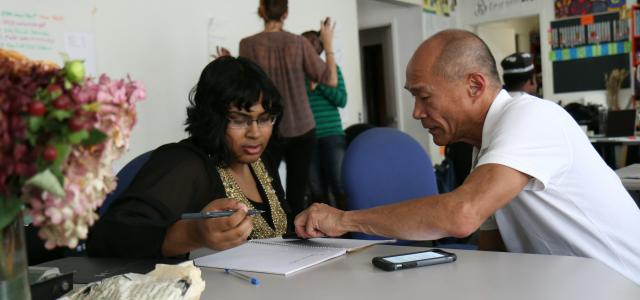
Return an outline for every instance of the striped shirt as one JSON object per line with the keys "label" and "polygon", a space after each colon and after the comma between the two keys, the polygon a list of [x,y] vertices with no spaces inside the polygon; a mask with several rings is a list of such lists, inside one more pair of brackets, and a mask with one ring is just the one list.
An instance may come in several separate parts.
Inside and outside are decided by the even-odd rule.
{"label": "striped shirt", "polygon": [[316,86],[315,90],[311,91],[309,87],[309,78],[306,79],[306,84],[308,96],[311,108],[316,124],[316,137],[319,138],[335,135],[344,135],[342,124],[338,108],[344,108],[347,101],[347,95],[344,80],[340,68],[337,67],[338,82],[337,87],[333,88],[322,84]]}

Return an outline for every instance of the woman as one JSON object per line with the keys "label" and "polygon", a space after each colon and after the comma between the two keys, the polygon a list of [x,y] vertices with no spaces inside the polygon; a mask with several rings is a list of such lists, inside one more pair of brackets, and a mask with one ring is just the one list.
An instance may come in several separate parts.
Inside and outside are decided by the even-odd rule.
{"label": "woman", "polygon": [[264,20],[264,30],[252,36],[242,39],[239,46],[239,56],[251,59],[263,68],[272,80],[282,96],[284,109],[279,133],[282,139],[273,145],[273,153],[278,163],[283,157],[287,165],[286,188],[287,199],[296,214],[306,208],[305,197],[312,152],[315,145],[315,122],[309,104],[305,87],[305,75],[312,80],[333,87],[337,85],[336,64],[332,44],[334,27],[328,18],[322,23],[320,36],[326,51],[326,63],[322,61],[309,42],[303,37],[288,32],[283,29],[285,21],[288,15],[288,0],[261,0],[258,12],[259,16]]}
{"label": "woman", "polygon": [[[263,153],[269,141],[282,107],[279,93],[260,67],[247,59],[224,57],[211,62],[203,71],[196,87],[192,90],[187,114],[186,129],[190,137],[178,143],[167,144],[156,149],[120,198],[115,201],[92,229],[87,244],[89,256],[132,257],[170,257],[184,255],[197,248],[205,247],[217,250],[224,250],[244,243],[247,238],[264,238],[280,236],[285,233],[291,224],[276,166],[267,154]],[[180,220],[181,213],[236,210],[230,217],[190,220]],[[267,211],[260,215],[248,216],[247,211],[254,208]]]}
{"label": "woman", "polygon": [[[341,209],[346,210],[346,200],[341,178],[341,172],[342,162],[346,148],[345,136],[338,108],[345,108],[347,101],[347,94],[342,74],[340,69],[337,65],[338,85],[334,88],[308,80],[306,86],[310,105],[316,124],[315,134],[317,143],[312,156],[309,180],[309,188],[312,201],[317,202],[322,202]],[[321,54],[324,50],[317,31],[307,31],[302,34],[313,46],[317,53]]]}

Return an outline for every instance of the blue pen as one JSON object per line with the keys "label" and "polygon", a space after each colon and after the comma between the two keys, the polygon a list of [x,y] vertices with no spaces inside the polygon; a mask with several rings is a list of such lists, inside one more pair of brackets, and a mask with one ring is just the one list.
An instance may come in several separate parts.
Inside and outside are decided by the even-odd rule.
{"label": "blue pen", "polygon": [[261,283],[260,282],[257,278],[246,275],[238,272],[234,270],[224,268],[225,273],[229,274],[241,279],[245,280],[249,282],[253,285],[258,285]]}
{"label": "blue pen", "polygon": [[[232,210],[225,210],[223,211],[211,211],[207,212],[189,213],[184,213],[181,215],[181,219],[201,219],[212,218],[227,217],[232,215],[236,211]],[[247,212],[247,215],[251,216],[260,214],[266,212],[262,210],[256,210],[252,209]]]}

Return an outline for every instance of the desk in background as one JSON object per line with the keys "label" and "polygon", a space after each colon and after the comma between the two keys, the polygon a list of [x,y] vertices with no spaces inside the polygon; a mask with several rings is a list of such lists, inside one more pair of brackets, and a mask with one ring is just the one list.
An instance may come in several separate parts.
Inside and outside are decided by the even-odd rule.
{"label": "desk in background", "polygon": [[622,183],[625,188],[630,194],[640,209],[640,164],[634,164],[615,170],[616,174],[620,177]]}
{"label": "desk in background", "polygon": [[218,269],[202,268],[206,288],[201,299],[271,299],[276,300],[293,299],[502,299],[640,299],[640,286],[598,261],[586,258],[461,250],[449,250],[458,256],[457,262],[393,272],[385,272],[374,267],[371,263],[372,257],[425,250],[425,248],[377,245],[361,251],[348,254],[296,273],[288,277],[248,272],[244,273],[258,277],[262,283],[257,287],[231,276]]}
{"label": "desk in background", "polygon": [[630,191],[636,191],[640,190],[640,164],[634,164],[615,170],[616,173],[620,178],[624,187]]}
{"label": "desk in background", "polygon": [[[634,146],[632,151],[638,151],[636,146],[640,146],[640,136],[620,137],[606,137],[597,135],[588,138],[596,150],[610,167],[615,170],[618,166],[616,158],[615,147],[619,145],[624,146]],[[638,154],[634,154],[630,158],[632,162],[639,160]],[[621,165],[626,165],[627,153],[626,149],[624,152],[624,160]]]}

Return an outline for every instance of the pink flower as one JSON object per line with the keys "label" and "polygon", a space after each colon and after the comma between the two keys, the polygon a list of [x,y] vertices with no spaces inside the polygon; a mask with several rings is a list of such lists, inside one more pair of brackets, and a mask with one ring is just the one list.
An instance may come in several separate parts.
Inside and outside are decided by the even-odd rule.
{"label": "pink flower", "polygon": [[[3,59],[3,49],[0,49],[0,112],[0,193],[22,197],[35,225],[41,227],[37,235],[46,240],[45,247],[49,249],[62,246],[75,247],[79,241],[87,237],[88,229],[98,218],[95,212],[105,198],[116,186],[115,176],[112,172],[111,163],[120,157],[127,148],[131,131],[136,119],[135,104],[147,96],[142,84],[129,78],[114,80],[103,74],[98,79],[86,78],[80,83],[73,83],[71,90],[63,90],[64,96],[71,98],[71,104],[55,108],[71,113],[73,118],[86,121],[80,125],[78,130],[100,130],[108,137],[99,144],[87,145],[80,143],[71,144],[67,139],[67,132],[68,120],[51,118],[46,121],[56,125],[32,129],[29,120],[29,107],[32,102],[41,100],[35,91],[46,91],[49,84],[59,84],[60,69],[49,67],[45,68],[31,67],[19,72],[17,67]],[[50,170],[49,183],[59,181],[59,173],[64,178],[59,184],[65,196],[56,196],[56,190],[43,190],[35,186],[24,186],[16,191],[13,182],[24,182],[36,173],[40,175]],[[51,172],[52,162],[41,162],[43,149],[50,145],[70,146],[70,151],[61,165]],[[46,104],[48,110],[52,109],[50,100]],[[47,118],[48,113],[38,117]],[[7,77],[3,74],[8,74],[15,77]]]}

